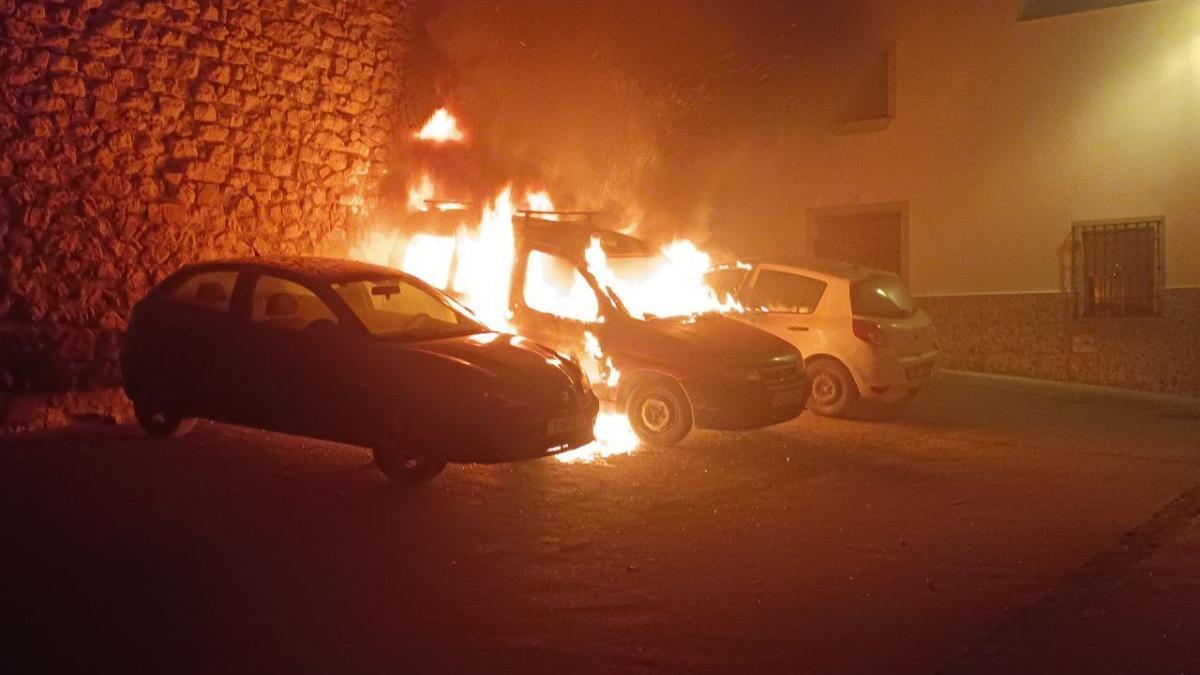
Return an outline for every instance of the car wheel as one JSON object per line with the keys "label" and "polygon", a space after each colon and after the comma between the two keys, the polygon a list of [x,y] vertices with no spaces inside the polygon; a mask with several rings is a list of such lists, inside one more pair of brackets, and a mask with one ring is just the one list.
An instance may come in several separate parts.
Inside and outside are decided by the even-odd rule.
{"label": "car wheel", "polygon": [[810,362],[806,367],[812,383],[812,390],[807,404],[807,408],[821,415],[837,417],[849,414],[859,402],[860,396],[853,378],[844,365],[832,359],[822,358]]}
{"label": "car wheel", "polygon": [[140,425],[147,434],[155,438],[181,437],[189,433],[194,427],[197,421],[195,417],[186,417],[165,411],[144,401],[134,401],[134,408],[135,415]]}
{"label": "car wheel", "polygon": [[649,444],[662,447],[672,446],[688,435],[693,425],[693,415],[690,403],[681,387],[677,383],[653,382],[638,386],[631,395],[627,403],[627,415],[634,430],[641,439]]}
{"label": "car wheel", "polygon": [[397,423],[397,429],[393,432],[392,437],[373,448],[375,462],[381,472],[391,480],[400,484],[415,485],[430,480],[442,472],[448,462],[435,454],[426,436],[413,425],[404,423]]}

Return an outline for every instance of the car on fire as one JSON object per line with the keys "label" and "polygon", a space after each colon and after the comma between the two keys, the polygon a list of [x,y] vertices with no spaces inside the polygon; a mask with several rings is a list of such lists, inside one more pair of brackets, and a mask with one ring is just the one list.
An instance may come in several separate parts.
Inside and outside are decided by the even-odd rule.
{"label": "car on fire", "polygon": [[599,403],[578,363],[525,338],[490,331],[453,299],[416,278],[393,269],[353,261],[312,258],[251,258],[199,263],[182,268],[151,290],[132,312],[122,354],[124,388],[144,429],[153,436],[178,436],[190,430],[197,417],[370,447],[380,470],[395,481],[413,483],[435,477],[449,462],[491,463],[542,457],[591,443]]}
{"label": "car on fire", "polygon": [[808,408],[820,414],[836,417],[853,413],[862,399],[898,404],[913,397],[932,380],[939,351],[935,330],[927,313],[917,309],[904,281],[896,274],[831,260],[809,259],[790,264],[734,264],[718,267],[707,275],[707,282],[719,294],[737,299],[747,311],[736,315],[739,319],[789,341],[804,353],[813,389]]}
{"label": "car on fire", "polygon": [[[507,294],[512,322],[518,332],[588,363],[591,339],[605,355],[593,382],[597,395],[625,413],[639,438],[650,445],[671,446],[685,438],[692,429],[737,430],[765,427],[793,419],[803,412],[810,391],[801,353],[786,341],[718,313],[664,316],[633,313],[615,292],[600,282],[589,269],[585,253],[595,240],[610,261],[635,266],[654,263],[656,252],[642,240],[597,225],[587,212],[527,212],[518,212],[513,219],[515,252]],[[463,221],[462,215],[431,210],[409,224],[421,232],[453,233],[453,223]],[[618,378],[605,377],[606,365],[620,374]]]}

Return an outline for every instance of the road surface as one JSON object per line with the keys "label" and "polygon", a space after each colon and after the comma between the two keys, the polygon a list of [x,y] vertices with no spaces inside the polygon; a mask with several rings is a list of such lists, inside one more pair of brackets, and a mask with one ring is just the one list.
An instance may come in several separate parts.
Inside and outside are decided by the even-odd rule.
{"label": "road surface", "polygon": [[646,450],[598,464],[569,465],[550,460],[499,466],[453,466],[422,490],[400,493],[374,469],[362,449],[205,423],[184,440],[152,441],[131,427],[79,428],[0,440],[0,541],[5,561],[0,591],[8,621],[0,647],[9,672],[307,673],[833,673],[1086,672],[1198,672],[1200,662],[1200,581],[1192,568],[1200,543],[1200,419],[1194,408],[1032,384],[945,373],[903,412],[860,422],[808,416],[770,430],[735,434],[697,433],[675,449]]}

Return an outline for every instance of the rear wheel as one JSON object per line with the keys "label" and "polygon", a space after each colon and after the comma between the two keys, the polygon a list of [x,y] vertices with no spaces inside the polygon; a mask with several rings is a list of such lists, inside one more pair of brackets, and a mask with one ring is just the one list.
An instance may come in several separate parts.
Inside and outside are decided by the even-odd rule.
{"label": "rear wheel", "polygon": [[860,395],[852,376],[843,364],[832,359],[822,358],[813,361],[806,366],[812,383],[812,391],[806,407],[821,415],[836,417],[844,416],[851,413],[860,400]]}
{"label": "rear wheel", "polygon": [[134,401],[134,411],[139,424],[148,435],[159,438],[182,437],[193,429],[197,421],[195,417],[187,417],[174,413],[168,412],[160,407],[145,401]]}
{"label": "rear wheel", "polygon": [[673,382],[651,382],[637,387],[630,396],[627,405],[627,415],[634,430],[643,441],[655,446],[666,447],[674,445],[688,435],[693,425],[693,416],[691,406],[681,386]]}
{"label": "rear wheel", "polygon": [[376,464],[382,473],[394,482],[407,485],[416,485],[432,479],[442,472],[447,464],[446,460],[436,453],[426,434],[414,424],[398,421],[389,437],[372,449]]}

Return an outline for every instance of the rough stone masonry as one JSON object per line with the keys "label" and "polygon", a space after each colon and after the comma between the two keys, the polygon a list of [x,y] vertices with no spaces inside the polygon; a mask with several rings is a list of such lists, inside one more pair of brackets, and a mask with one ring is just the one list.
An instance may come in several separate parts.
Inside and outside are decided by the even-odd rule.
{"label": "rough stone masonry", "polygon": [[364,213],[370,211],[387,164],[398,96],[404,3],[400,0],[40,0],[35,2],[0,0],[0,353],[0,429],[36,428],[87,415],[120,416],[127,405],[117,391],[119,341],[130,308],[154,283],[184,263],[205,258],[262,253],[331,253],[344,249]]}

